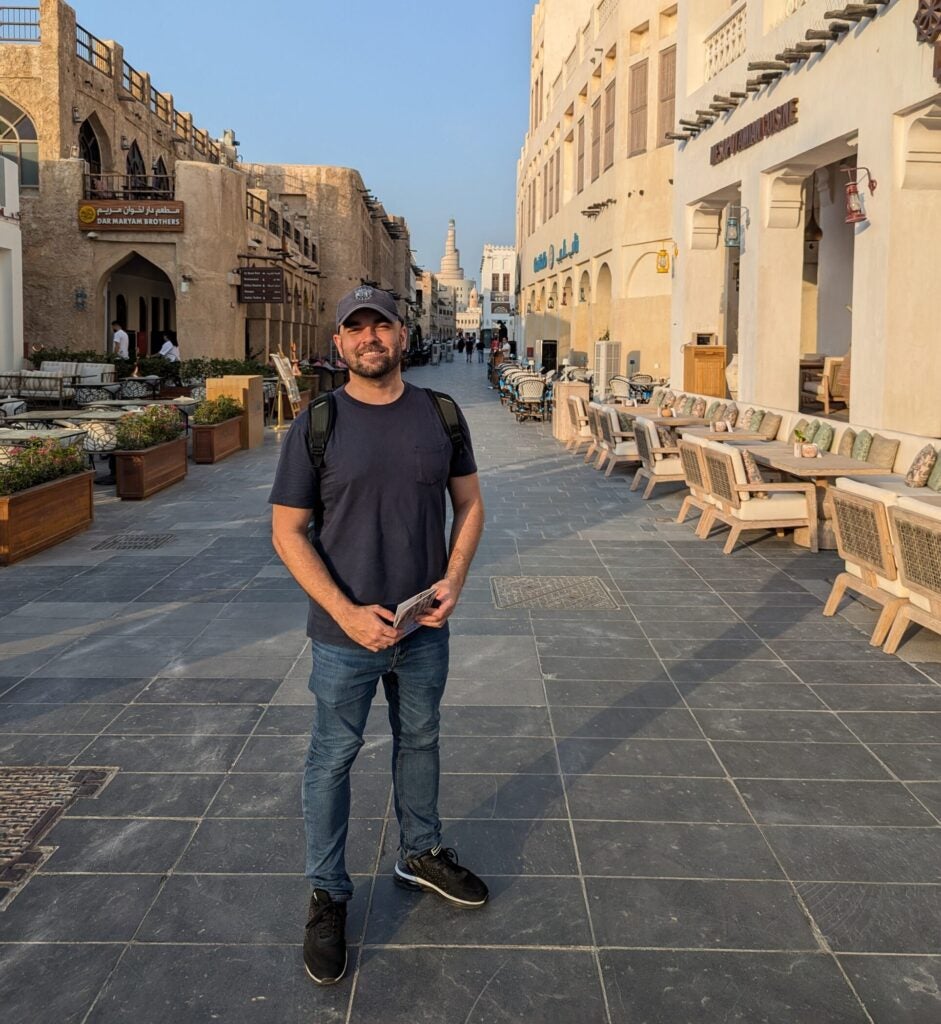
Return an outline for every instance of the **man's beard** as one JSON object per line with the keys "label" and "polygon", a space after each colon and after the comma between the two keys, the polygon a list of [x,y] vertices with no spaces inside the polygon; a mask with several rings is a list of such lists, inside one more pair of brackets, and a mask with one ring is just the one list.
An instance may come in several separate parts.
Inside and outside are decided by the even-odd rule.
{"label": "man's beard", "polygon": [[[359,353],[350,352],[346,359],[351,372],[358,376],[369,379],[379,379],[391,373],[401,364],[403,356],[401,349],[397,347],[391,352],[379,347],[370,347]],[[364,360],[362,356],[372,353],[379,353],[382,358]]]}

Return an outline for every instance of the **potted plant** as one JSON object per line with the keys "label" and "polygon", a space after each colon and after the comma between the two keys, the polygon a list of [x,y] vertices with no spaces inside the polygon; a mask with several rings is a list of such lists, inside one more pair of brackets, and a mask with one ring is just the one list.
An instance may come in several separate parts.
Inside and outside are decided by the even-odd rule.
{"label": "potted plant", "polygon": [[182,417],[174,406],[151,406],[140,412],[127,414],[117,423],[116,433],[115,470],[118,498],[134,500],[142,499],[185,478],[187,471],[186,442]]}
{"label": "potted plant", "polygon": [[9,451],[0,467],[0,565],[7,565],[34,554],[86,529],[93,521],[92,471],[88,469],[87,458],[79,445],[62,446],[57,441],[31,438]]}
{"label": "potted plant", "polygon": [[807,437],[801,430],[795,429],[793,433],[794,441],[794,446],[793,453],[796,458],[816,458],[818,454],[818,446],[812,442],[808,442]]}
{"label": "potted plant", "polygon": [[221,396],[213,399],[205,399],[196,406],[191,418],[193,461],[202,464],[214,463],[241,449],[241,419],[243,412],[243,406],[235,399],[227,396]]}

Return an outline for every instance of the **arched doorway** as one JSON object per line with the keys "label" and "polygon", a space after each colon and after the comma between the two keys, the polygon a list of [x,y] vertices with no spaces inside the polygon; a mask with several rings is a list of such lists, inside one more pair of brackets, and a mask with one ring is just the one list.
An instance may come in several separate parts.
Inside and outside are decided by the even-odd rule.
{"label": "arched doorway", "polygon": [[152,187],[155,198],[173,198],[174,192],[168,171],[165,163],[162,157],[158,157],[154,162],[152,169],[153,170]]}
{"label": "arched doorway", "polygon": [[600,267],[594,292],[594,300],[592,310],[592,324],[595,340],[600,339],[606,336],[610,336],[611,326],[610,319],[611,311],[612,276],[609,266],[605,263]]}
{"label": "arched doorway", "polygon": [[[159,351],[162,342],[161,333],[175,331],[175,293],[171,280],[162,269],[133,250],[124,256],[103,278],[100,286],[107,300],[109,309],[108,320],[118,320],[126,329],[132,342],[130,350],[142,356]],[[160,316],[154,315],[151,323],[151,313],[159,309]],[[160,333],[156,332],[159,321]]]}
{"label": "arched doorway", "polygon": [[87,118],[80,126],[78,139],[79,155],[87,164],[89,173],[93,175],[100,175],[103,170],[101,148],[97,134]]}

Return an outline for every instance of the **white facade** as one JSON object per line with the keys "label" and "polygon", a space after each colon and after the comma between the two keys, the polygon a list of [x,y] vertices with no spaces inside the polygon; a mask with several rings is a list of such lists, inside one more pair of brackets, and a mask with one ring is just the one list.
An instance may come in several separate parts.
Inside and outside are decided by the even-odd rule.
{"label": "white facade", "polygon": [[[673,383],[682,384],[682,345],[699,332],[715,334],[738,357],[740,401],[797,410],[801,354],[851,354],[850,419],[874,427],[941,437],[941,331],[938,327],[938,257],[941,252],[941,87],[934,77],[934,46],[918,42],[912,20],[915,4],[897,2],[874,6],[829,38],[828,0],[699,0],[679,7],[676,117],[700,128],[675,148],[674,236],[681,249],[675,270],[671,363]],[[723,244],[730,205],[742,207],[744,246],[730,249]],[[866,220],[846,223],[846,184],[858,176]],[[748,68],[751,62],[780,60],[785,68]],[[879,183],[870,195],[867,173]]]}
{"label": "white facade", "polygon": [[0,156],[0,371],[20,368],[23,355],[23,318],[22,299],[23,287],[19,195],[17,167],[12,161]]}
{"label": "white facade", "polygon": [[481,326],[483,330],[496,330],[501,321],[506,325],[510,339],[515,339],[516,333],[515,327],[516,321],[517,260],[515,247],[485,244],[480,266],[481,303],[482,315]]}

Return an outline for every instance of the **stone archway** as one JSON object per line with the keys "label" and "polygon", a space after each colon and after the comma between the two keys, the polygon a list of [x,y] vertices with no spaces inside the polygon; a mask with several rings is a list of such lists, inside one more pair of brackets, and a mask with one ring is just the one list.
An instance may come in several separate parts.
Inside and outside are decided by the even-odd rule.
{"label": "stone archway", "polygon": [[611,321],[612,277],[610,268],[607,263],[602,263],[597,274],[592,305],[592,327],[595,340],[602,339],[606,334],[610,335]]}
{"label": "stone archway", "polygon": [[162,312],[160,332],[173,332],[176,327],[176,295],[171,279],[163,269],[132,249],[119,259],[100,277],[99,288],[107,305],[107,321],[120,320],[131,340],[131,351],[142,357],[160,350],[162,339],[150,330],[146,311],[159,303]]}

